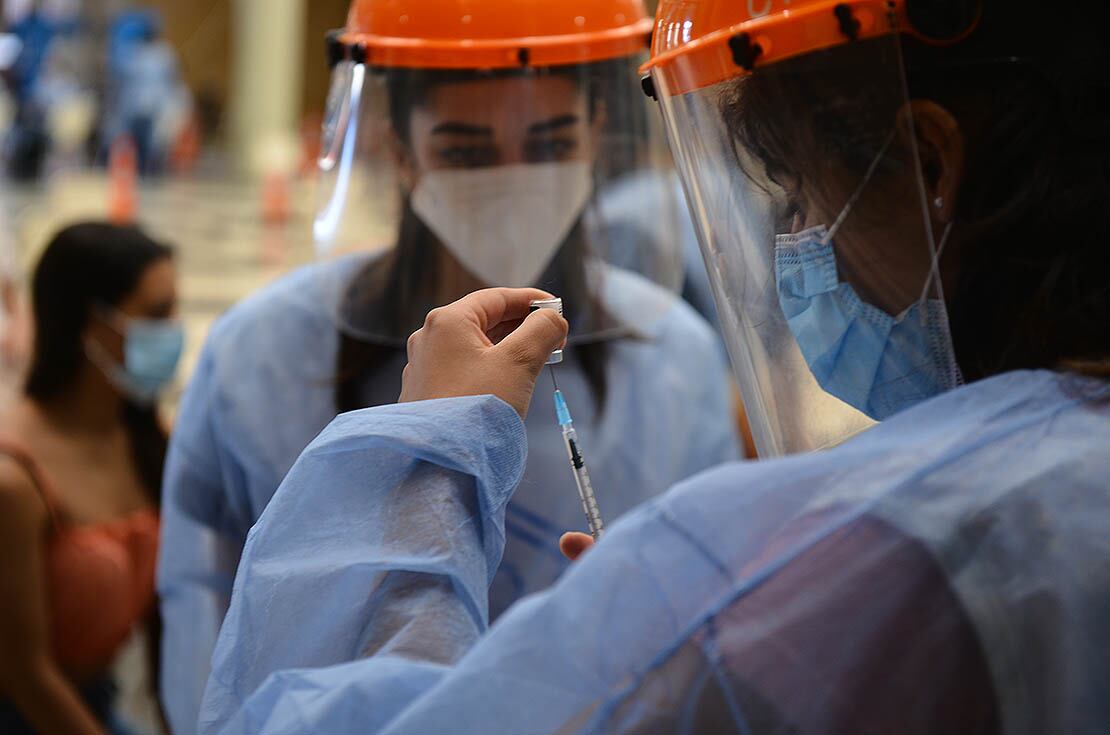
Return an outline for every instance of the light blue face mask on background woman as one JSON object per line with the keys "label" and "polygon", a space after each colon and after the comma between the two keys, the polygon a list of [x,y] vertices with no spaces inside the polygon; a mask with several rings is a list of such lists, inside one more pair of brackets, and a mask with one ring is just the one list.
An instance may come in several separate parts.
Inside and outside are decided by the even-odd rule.
{"label": "light blue face mask on background woman", "polygon": [[116,388],[133,400],[141,404],[152,404],[173,379],[184,348],[184,330],[180,321],[130,318],[110,313],[105,320],[124,337],[124,364],[119,366],[99,343],[90,339],[86,341],[86,352],[92,362],[97,365]]}
{"label": "light blue face mask on background woman", "polygon": [[824,225],[795,234],[776,237],[775,266],[779,301],[790,328],[815,378],[824,390],[878,421],[959,385],[958,372],[954,368],[945,306],[941,300],[923,298],[896,318],[860,299],[852,286],[839,280],[834,245]]}

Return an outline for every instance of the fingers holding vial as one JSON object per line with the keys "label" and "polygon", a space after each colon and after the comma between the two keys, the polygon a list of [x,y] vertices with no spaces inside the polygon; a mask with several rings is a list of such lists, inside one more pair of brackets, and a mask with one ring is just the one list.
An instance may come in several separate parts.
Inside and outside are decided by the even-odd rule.
{"label": "fingers holding vial", "polygon": [[423,327],[411,336],[408,345],[409,364],[404,371],[400,401],[405,402],[474,395],[495,395],[511,405],[523,418],[527,413],[537,376],[553,353],[560,352],[566,341],[568,326],[557,310],[531,308],[532,303],[552,300],[551,294],[535,289],[486,289],[472,294],[450,305],[430,312]]}

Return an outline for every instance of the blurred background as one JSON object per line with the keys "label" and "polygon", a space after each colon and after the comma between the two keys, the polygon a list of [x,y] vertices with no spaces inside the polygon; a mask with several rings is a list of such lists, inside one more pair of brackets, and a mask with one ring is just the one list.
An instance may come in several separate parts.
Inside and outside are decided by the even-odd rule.
{"label": "blurred background", "polygon": [[[6,319],[20,320],[26,275],[52,234],[66,224],[82,218],[108,218],[118,222],[136,222],[177,248],[189,349],[178,383],[185,384],[209,323],[234,301],[310,257],[311,184],[320,122],[329,78],[324,42],[326,31],[343,26],[348,0],[3,0],[0,42],[0,166],[0,271],[3,275]],[[9,342],[27,338],[26,330],[8,329]],[[4,351],[19,352],[19,344],[9,344]]]}

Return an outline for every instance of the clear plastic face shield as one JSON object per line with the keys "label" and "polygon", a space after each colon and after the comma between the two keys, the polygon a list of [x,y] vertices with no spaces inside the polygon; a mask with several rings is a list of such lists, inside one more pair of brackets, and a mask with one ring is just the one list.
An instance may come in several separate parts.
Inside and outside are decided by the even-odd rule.
{"label": "clear plastic face shield", "polygon": [[[896,413],[960,384],[943,298],[953,258],[943,257],[958,174],[957,158],[933,147],[922,129],[921,109],[907,94],[898,34],[880,34],[761,65],[748,74],[736,65],[752,48],[752,39],[735,37],[717,59],[679,57],[652,71],[671,143],[697,225],[738,379],[761,455],[771,456],[830,447]],[[707,65],[718,81],[705,83]],[[880,16],[873,23],[895,22]]]}
{"label": "clear plastic face shield", "polygon": [[[634,333],[666,309],[669,301],[657,295],[678,290],[683,275],[677,225],[683,203],[660,185],[657,198],[630,212],[615,212],[604,204],[624,187],[645,179],[665,181],[671,169],[660,126],[641,93],[637,70],[643,56],[617,58],[576,65],[481,70],[377,67],[345,59],[335,66],[324,131],[314,234],[320,258],[333,262],[318,268],[325,294],[334,295],[336,324],[349,337],[378,343],[401,344],[422,322],[427,312],[479,288],[537,286],[563,298],[573,343]],[[621,309],[628,282],[647,286],[655,298],[637,300],[635,309]]]}

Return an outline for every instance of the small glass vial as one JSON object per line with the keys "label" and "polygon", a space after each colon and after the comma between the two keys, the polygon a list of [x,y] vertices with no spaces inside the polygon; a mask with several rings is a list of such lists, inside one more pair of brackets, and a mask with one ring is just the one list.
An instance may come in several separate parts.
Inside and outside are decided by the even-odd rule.
{"label": "small glass vial", "polygon": [[[548,309],[556,311],[559,315],[563,315],[563,304],[561,298],[552,298],[554,299],[540,300],[530,302],[530,311],[534,312],[541,309]],[[563,360],[563,350],[561,349],[552,353],[546,364],[549,365],[560,364]]]}

